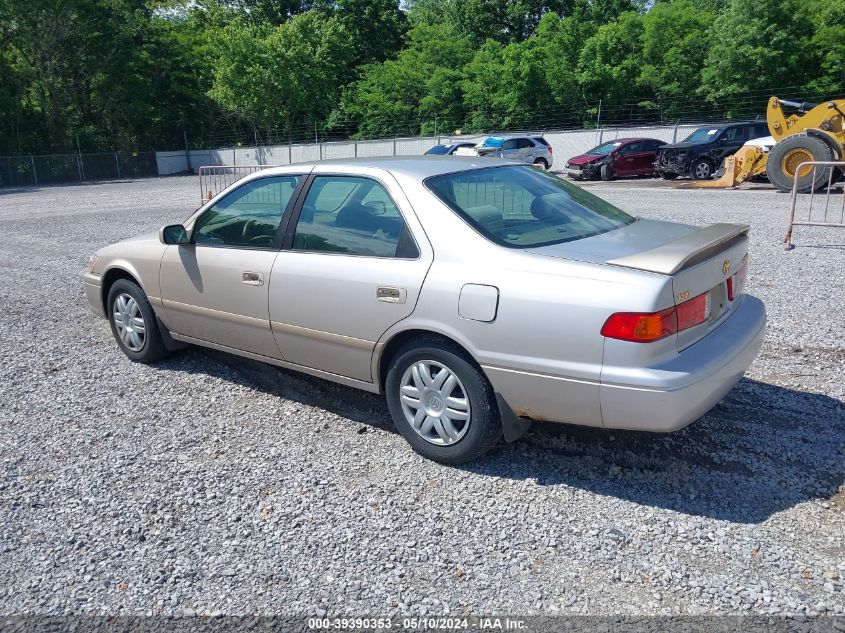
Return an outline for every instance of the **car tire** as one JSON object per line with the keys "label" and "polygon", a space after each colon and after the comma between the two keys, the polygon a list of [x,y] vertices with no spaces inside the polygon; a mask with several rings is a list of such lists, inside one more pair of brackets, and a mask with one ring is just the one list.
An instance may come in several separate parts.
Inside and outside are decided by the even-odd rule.
{"label": "car tire", "polygon": [[675,173],[670,173],[664,172],[659,175],[665,180],[673,180],[677,179],[679,175]]}
{"label": "car tire", "polygon": [[[793,189],[795,171],[800,163],[806,160],[823,161],[829,161],[834,160],[835,154],[828,144],[819,138],[805,134],[798,134],[788,137],[777,143],[768,154],[766,172],[771,184],[783,192],[789,192]],[[835,174],[830,174],[831,167],[816,168],[815,174],[811,168],[804,168],[808,171],[798,179],[798,192],[803,193],[820,190],[826,186],[830,178],[836,183]]]}
{"label": "car tire", "polygon": [[714,165],[709,159],[703,158],[697,158],[692,164],[690,171],[691,177],[696,180],[708,180],[712,178],[714,171]]}
{"label": "car tire", "polygon": [[533,163],[533,166],[537,167],[543,170],[547,170],[549,169],[549,165],[548,163],[545,159],[541,158],[536,158]]}
{"label": "car tire", "polygon": [[614,177],[612,164],[606,163],[601,165],[600,172],[600,177],[602,181],[611,181]]}
{"label": "car tire", "polygon": [[[437,338],[422,338],[408,343],[397,351],[390,364],[385,381],[386,398],[391,415],[398,430],[417,453],[431,460],[446,464],[460,464],[475,460],[495,446],[502,434],[500,416],[493,388],[481,370],[465,352],[456,345]],[[458,404],[449,408],[447,399],[455,403],[466,402],[466,408]]]}
{"label": "car tire", "polygon": [[138,285],[127,279],[119,279],[110,287],[106,304],[107,317],[114,337],[120,348],[131,361],[142,363],[153,363],[167,356],[168,352],[159,329],[156,316],[144,292]]}

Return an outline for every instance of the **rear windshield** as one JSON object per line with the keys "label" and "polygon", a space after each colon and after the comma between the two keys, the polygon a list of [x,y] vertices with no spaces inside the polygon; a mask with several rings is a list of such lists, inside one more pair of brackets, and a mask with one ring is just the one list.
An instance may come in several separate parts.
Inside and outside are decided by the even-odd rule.
{"label": "rear windshield", "polygon": [[622,142],[617,141],[613,141],[598,146],[586,152],[586,154],[595,155],[601,155],[603,156],[608,154],[618,147],[622,145]]}
{"label": "rear windshield", "polygon": [[425,184],[434,194],[483,235],[497,244],[515,248],[528,248],[576,240],[604,233],[632,223],[635,219],[609,203],[568,182],[530,166],[501,166],[447,174],[426,179]]}
{"label": "rear windshield", "polygon": [[438,145],[429,149],[425,154],[432,155],[440,155],[445,154],[449,151],[449,147],[444,145]]}

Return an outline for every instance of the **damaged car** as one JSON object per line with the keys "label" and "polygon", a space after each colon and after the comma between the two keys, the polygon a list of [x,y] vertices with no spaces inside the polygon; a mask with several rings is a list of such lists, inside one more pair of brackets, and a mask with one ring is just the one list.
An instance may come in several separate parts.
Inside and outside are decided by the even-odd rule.
{"label": "damaged car", "polygon": [[582,180],[600,179],[608,181],[618,177],[654,176],[654,166],[658,149],[666,143],[658,139],[644,138],[623,138],[603,143],[583,154],[570,158],[566,164],[566,173],[571,178]]}
{"label": "damaged car", "polygon": [[682,142],[664,145],[660,148],[654,168],[665,180],[671,180],[683,175],[698,180],[707,180],[711,178],[726,157],[736,152],[748,140],[768,136],[769,132],[766,121],[752,121],[725,125],[715,125],[698,128]]}

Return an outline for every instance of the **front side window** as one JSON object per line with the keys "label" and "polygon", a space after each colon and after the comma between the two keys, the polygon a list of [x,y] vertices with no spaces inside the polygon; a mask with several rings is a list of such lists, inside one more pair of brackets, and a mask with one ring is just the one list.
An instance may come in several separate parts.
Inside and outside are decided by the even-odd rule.
{"label": "front side window", "polygon": [[622,145],[622,143],[617,141],[613,141],[598,146],[586,152],[586,154],[593,155],[597,155],[602,156],[610,154],[614,150]]}
{"label": "front side window", "polygon": [[367,178],[348,176],[316,176],[304,201],[293,239],[292,250],[298,250],[384,257],[416,257],[415,249],[399,210],[384,187],[376,181]]}
{"label": "front side window", "polygon": [[232,192],[201,215],[196,222],[192,237],[194,243],[200,245],[232,246],[250,248],[273,248],[281,220],[285,210],[299,181],[300,176],[278,176],[258,179],[246,183]]}
{"label": "front side window", "polygon": [[465,171],[428,178],[424,183],[437,197],[488,239],[500,245],[517,248],[526,248],[577,240],[607,232],[632,223],[635,219],[609,203],[557,177],[528,166],[504,166]]}

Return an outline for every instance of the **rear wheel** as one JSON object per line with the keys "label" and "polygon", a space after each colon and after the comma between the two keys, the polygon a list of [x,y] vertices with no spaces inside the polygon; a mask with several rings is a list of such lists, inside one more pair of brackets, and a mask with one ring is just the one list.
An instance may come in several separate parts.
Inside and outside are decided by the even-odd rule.
{"label": "rear wheel", "polygon": [[791,191],[795,181],[796,172],[798,172],[798,191],[802,193],[818,190],[826,186],[831,175],[831,167],[819,167],[814,171],[812,166],[806,166],[799,168],[802,163],[809,161],[829,161],[834,159],[833,150],[821,139],[805,134],[796,134],[781,141],[770,151],[767,160],[767,175],[771,183],[783,192]]}
{"label": "rear wheel", "polygon": [[697,180],[708,180],[712,177],[714,170],[713,164],[709,159],[699,158],[694,161],[691,167],[691,171],[690,172],[692,177]]}
{"label": "rear wheel", "polygon": [[161,336],[155,314],[143,290],[136,284],[126,279],[119,279],[110,287],[106,304],[108,318],[113,335],[120,348],[130,360],[143,363],[152,363],[165,357],[168,353]]}
{"label": "rear wheel", "polygon": [[534,160],[533,164],[534,166],[543,170],[547,170],[549,169],[549,165],[548,163],[545,159],[541,158],[538,158]]}
{"label": "rear wheel", "polygon": [[449,464],[465,463],[480,457],[497,443],[501,435],[501,425],[495,395],[489,382],[479,368],[456,346],[435,338],[410,342],[398,351],[391,364],[386,379],[386,396],[389,409],[398,430],[418,453],[432,460]]}

